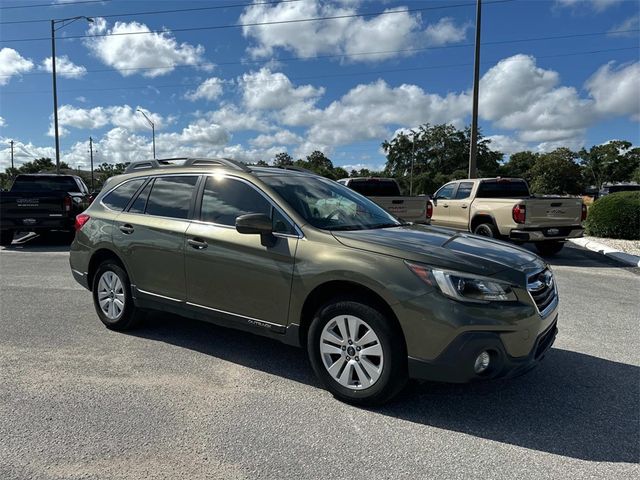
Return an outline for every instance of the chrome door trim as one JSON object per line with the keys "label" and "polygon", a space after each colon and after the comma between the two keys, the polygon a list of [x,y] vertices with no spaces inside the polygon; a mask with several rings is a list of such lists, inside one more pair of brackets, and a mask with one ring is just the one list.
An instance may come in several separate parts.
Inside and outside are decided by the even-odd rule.
{"label": "chrome door trim", "polygon": [[137,291],[137,292],[148,295],[179,303],[184,303],[184,301],[179,299],[174,298],[151,292],[135,287]]}
{"label": "chrome door trim", "polygon": [[284,325],[279,324],[240,314],[231,312],[202,305],[186,301],[186,305],[201,308],[219,313],[237,317],[245,319],[255,323],[252,324],[259,326],[262,324],[265,324],[265,326],[284,327]]}

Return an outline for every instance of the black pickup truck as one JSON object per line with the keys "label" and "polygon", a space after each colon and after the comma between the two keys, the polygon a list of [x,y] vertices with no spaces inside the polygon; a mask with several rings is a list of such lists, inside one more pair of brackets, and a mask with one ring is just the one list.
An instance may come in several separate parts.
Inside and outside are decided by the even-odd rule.
{"label": "black pickup truck", "polygon": [[40,233],[55,230],[74,232],[75,217],[89,206],[92,200],[89,190],[80,177],[72,175],[40,174],[23,174],[16,177],[9,192],[0,192],[0,245],[7,246],[11,244],[15,232],[36,232]]}

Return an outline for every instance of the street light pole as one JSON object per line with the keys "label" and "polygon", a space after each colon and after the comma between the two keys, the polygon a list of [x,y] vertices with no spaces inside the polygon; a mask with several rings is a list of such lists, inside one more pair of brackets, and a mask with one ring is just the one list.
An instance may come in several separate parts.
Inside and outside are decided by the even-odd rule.
{"label": "street light pole", "polygon": [[78,16],[64,19],[51,20],[51,43],[52,55],[51,59],[52,65],[53,101],[54,127],[55,144],[56,164],[56,174],[60,174],[60,157],[59,136],[58,113],[57,88],[56,69],[56,51],[55,40],[56,24],[61,23],[60,29],[61,28],[79,19],[86,19],[89,23],[93,23],[94,19],[84,16]]}
{"label": "street light pole", "polygon": [[60,174],[60,159],[59,136],[58,117],[57,94],[56,69],[55,33],[55,20],[51,20],[51,36],[52,58],[52,68],[53,90],[54,127],[55,143],[56,167],[56,174]]}
{"label": "street light pole", "polygon": [[151,120],[144,112],[144,111],[138,108],[137,112],[141,113],[150,125],[152,129],[152,135],[153,155],[153,159],[156,159],[155,137],[155,126],[153,122]]}
{"label": "street light pole", "polygon": [[479,85],[480,61],[480,47],[481,25],[481,0],[477,0],[476,19],[474,71],[473,103],[472,118],[470,146],[468,178],[472,179],[477,177],[477,150],[478,128],[478,107]]}
{"label": "street light pole", "polygon": [[94,189],[94,174],[93,153],[93,141],[91,135],[90,137],[90,157],[91,177],[91,190],[93,193]]}

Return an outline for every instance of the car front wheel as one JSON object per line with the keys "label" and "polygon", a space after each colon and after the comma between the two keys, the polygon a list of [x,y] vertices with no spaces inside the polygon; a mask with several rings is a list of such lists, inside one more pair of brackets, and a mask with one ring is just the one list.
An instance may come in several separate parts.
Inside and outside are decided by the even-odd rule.
{"label": "car front wheel", "polygon": [[132,299],[130,282],[126,272],[115,260],[105,260],[98,268],[94,277],[92,290],[95,309],[101,321],[110,329],[122,331],[133,328],[143,318],[143,314],[134,304]]}
{"label": "car front wheel", "polygon": [[402,335],[391,319],[375,308],[356,300],[344,299],[327,304],[319,309],[310,327],[307,344],[308,354],[315,373],[333,395],[346,402],[361,405],[379,405],[391,399],[403,388],[407,379],[407,355]]}

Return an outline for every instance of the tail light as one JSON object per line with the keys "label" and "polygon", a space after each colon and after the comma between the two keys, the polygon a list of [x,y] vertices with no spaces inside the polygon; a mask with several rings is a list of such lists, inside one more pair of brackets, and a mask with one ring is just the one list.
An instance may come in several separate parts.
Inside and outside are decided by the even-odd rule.
{"label": "tail light", "polygon": [[76,232],[82,229],[83,226],[90,220],[90,216],[87,214],[82,213],[76,216],[75,221],[74,227]]}
{"label": "tail light", "polygon": [[65,212],[70,212],[71,210],[72,204],[72,200],[71,196],[68,195],[64,197],[63,202],[63,208]]}
{"label": "tail light", "polygon": [[585,221],[587,218],[587,207],[583,202],[582,206],[581,219],[581,221]]}
{"label": "tail light", "polygon": [[433,212],[433,205],[430,200],[429,202],[428,200],[426,207],[426,217],[427,219],[431,219]]}
{"label": "tail light", "polygon": [[519,224],[524,224],[526,220],[526,207],[527,206],[518,204],[513,207],[512,212],[513,221]]}

